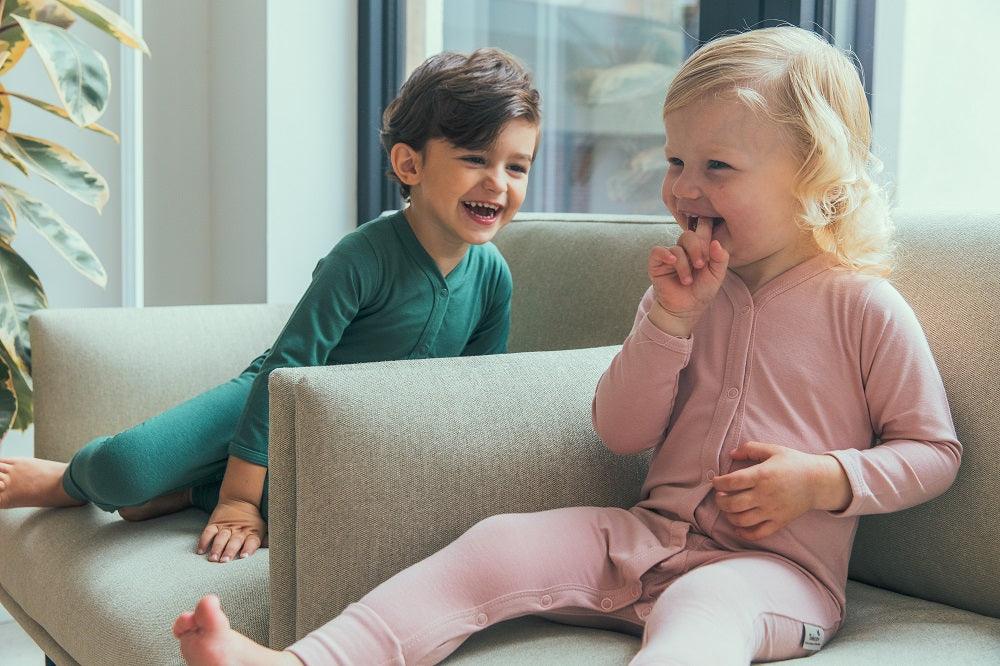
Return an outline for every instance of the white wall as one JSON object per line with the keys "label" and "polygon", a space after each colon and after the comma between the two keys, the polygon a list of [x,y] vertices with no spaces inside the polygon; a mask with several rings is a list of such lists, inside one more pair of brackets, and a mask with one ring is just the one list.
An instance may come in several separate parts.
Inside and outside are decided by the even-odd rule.
{"label": "white wall", "polygon": [[210,303],[212,292],[210,263],[211,251],[211,182],[209,104],[209,4],[203,0],[146,0],[143,5],[143,34],[153,56],[144,60],[144,232],[145,302],[146,306]]}
{"label": "white wall", "polygon": [[[945,9],[940,3],[893,0],[879,1],[876,21],[875,138],[886,150],[888,169],[895,173],[897,201],[901,207],[955,211],[974,210],[997,210],[997,183],[1000,178],[1000,164],[991,155],[1000,144],[998,62],[994,40],[996,27],[1000,22],[1000,4],[992,0],[952,0]],[[880,76],[880,66],[887,71]]]}
{"label": "white wall", "polygon": [[293,4],[272,0],[267,3],[267,278],[266,297],[268,302],[295,302],[307,286],[316,263],[345,234],[356,228],[357,82],[357,3],[325,0],[300,0]]}
{"label": "white wall", "polygon": [[210,256],[210,303],[252,303],[265,301],[265,247],[267,167],[266,136],[266,80],[267,26],[264,0],[213,0],[209,3],[208,78],[211,225]]}

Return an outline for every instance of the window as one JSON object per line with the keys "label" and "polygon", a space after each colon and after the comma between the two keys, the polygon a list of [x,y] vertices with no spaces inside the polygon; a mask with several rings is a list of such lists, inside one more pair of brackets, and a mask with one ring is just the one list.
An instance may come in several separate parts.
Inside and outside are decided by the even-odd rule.
{"label": "window", "polygon": [[426,57],[444,50],[467,52],[487,45],[502,48],[514,54],[532,70],[543,100],[543,136],[524,209],[528,211],[627,214],[663,214],[659,191],[664,169],[661,108],[665,91],[680,65],[698,46],[723,31],[786,22],[811,28],[828,35],[838,12],[841,26],[855,12],[853,0],[813,0],[700,2],[696,0],[368,0],[360,5],[359,215],[361,222],[400,204],[392,188],[380,183],[389,164],[378,154],[377,131],[381,110],[392,98],[402,80]]}

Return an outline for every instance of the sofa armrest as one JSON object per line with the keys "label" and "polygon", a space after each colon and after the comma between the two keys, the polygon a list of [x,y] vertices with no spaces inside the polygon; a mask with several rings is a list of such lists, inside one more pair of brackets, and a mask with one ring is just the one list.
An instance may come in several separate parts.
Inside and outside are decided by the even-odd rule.
{"label": "sofa armrest", "polygon": [[45,310],[35,313],[29,321],[32,346],[35,435],[35,455],[64,462],[93,437],[117,432],[237,375],[273,342],[290,312],[291,305],[230,305],[169,307],[133,309],[110,308]]}
{"label": "sofa armrest", "polygon": [[621,457],[608,452],[592,430],[590,411],[595,386],[618,347],[280,370],[271,374],[270,432],[271,646],[281,649],[328,620],[390,576],[443,547],[480,519],[500,513],[536,511],[571,505],[631,506],[637,499],[648,462],[647,456]]}

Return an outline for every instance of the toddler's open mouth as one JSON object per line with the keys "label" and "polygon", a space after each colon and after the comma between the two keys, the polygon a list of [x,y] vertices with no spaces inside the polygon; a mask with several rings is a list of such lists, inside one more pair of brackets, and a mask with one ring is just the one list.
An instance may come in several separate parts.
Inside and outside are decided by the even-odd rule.
{"label": "toddler's open mouth", "polygon": [[[696,231],[699,223],[699,216],[689,215],[685,214],[687,228],[692,231]],[[718,217],[711,217],[713,228],[714,229],[725,222],[724,218]]]}

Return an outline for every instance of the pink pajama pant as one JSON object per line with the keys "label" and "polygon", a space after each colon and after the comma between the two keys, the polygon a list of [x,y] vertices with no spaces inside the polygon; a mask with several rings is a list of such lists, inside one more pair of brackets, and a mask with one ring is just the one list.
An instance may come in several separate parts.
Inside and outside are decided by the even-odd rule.
{"label": "pink pajama pant", "polygon": [[688,524],[669,520],[644,509],[574,507],[537,513],[500,515],[483,520],[439,552],[395,575],[331,621],[288,648],[308,666],[358,666],[436,664],[456,649],[470,635],[497,622],[525,615],[538,615],[564,623],[610,628],[642,635],[642,647],[630,664],[745,664],[811,655],[803,646],[805,624],[820,628],[827,640],[838,627],[840,615],[832,596],[810,577],[785,560],[763,553],[722,551],[707,537],[688,533]]}

